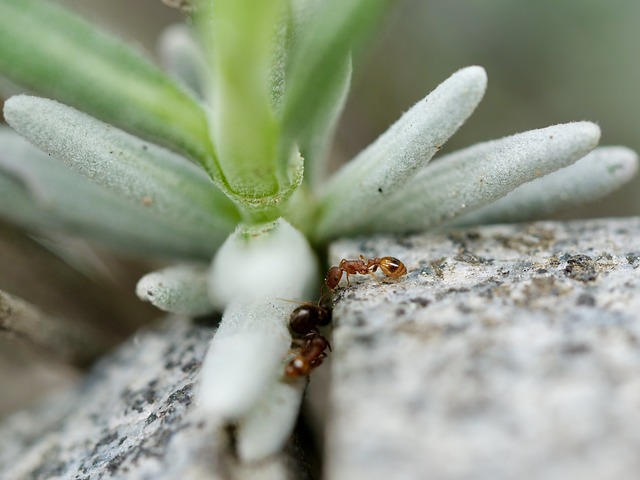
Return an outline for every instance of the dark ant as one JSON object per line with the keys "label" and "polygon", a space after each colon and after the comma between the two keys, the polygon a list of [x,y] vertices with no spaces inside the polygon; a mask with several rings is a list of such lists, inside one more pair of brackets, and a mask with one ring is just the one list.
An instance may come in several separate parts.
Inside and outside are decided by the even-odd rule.
{"label": "dark ant", "polygon": [[375,273],[378,268],[388,277],[395,278],[405,275],[407,272],[406,266],[398,259],[394,257],[389,257],[375,258],[367,260],[364,256],[360,255],[360,259],[356,260],[350,260],[342,259],[338,266],[334,266],[329,269],[325,278],[325,284],[329,290],[335,289],[341,280],[343,274],[346,274],[347,281],[349,284],[349,275],[354,274],[359,274],[363,275],[368,274],[372,275],[377,280]]}
{"label": "dark ant", "polygon": [[322,300],[317,304],[305,302],[293,310],[289,318],[289,328],[296,338],[295,342],[302,345],[298,353],[285,367],[284,373],[287,378],[294,378],[309,375],[310,371],[321,364],[326,355],[325,349],[331,350],[331,346],[326,338],[318,332],[318,327],[329,325],[332,319],[331,309],[321,305]]}
{"label": "dark ant", "polygon": [[303,335],[313,332],[317,332],[317,326],[326,326],[330,324],[332,319],[331,310],[319,304],[306,302],[294,309],[289,318],[289,327],[294,334]]}
{"label": "dark ant", "polygon": [[328,348],[331,349],[330,345],[326,338],[320,334],[315,332],[311,332],[305,336],[306,341],[300,352],[285,366],[284,374],[288,378],[295,378],[309,375],[312,369],[320,365],[327,355],[324,351]]}

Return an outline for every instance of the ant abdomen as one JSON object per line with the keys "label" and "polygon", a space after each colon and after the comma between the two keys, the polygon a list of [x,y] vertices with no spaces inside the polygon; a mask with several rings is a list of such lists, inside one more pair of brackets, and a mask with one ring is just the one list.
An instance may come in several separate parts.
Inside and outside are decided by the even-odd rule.
{"label": "ant abdomen", "polygon": [[396,278],[405,275],[407,271],[406,267],[403,262],[394,257],[384,257],[379,260],[378,265],[384,274],[389,277]]}
{"label": "ant abdomen", "polygon": [[289,325],[292,332],[296,334],[303,335],[316,330],[316,327],[329,325],[331,321],[331,311],[325,308],[309,303],[308,304],[304,304],[294,309],[290,316]]}

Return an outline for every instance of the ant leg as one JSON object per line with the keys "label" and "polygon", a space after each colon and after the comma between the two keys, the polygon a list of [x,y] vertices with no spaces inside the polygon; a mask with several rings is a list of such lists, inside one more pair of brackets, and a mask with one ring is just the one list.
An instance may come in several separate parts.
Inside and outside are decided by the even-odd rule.
{"label": "ant leg", "polygon": [[326,356],[328,355],[324,352],[322,352],[319,356],[312,361],[310,363],[310,367],[313,369],[317,367],[323,363],[324,358],[328,357]]}
{"label": "ant leg", "polygon": [[375,275],[374,270],[369,270],[369,272],[368,272],[375,280],[378,284],[382,284],[381,283],[378,277]]}
{"label": "ant leg", "polygon": [[[321,294],[318,301],[318,305],[321,305],[324,300],[325,300],[326,296],[326,295],[330,295],[330,291],[327,286],[326,283],[323,283],[321,287],[320,294]],[[325,288],[326,286],[326,290]]]}
{"label": "ant leg", "polygon": [[333,307],[333,300],[331,296],[326,296],[332,292],[328,291],[325,291],[321,296],[319,299],[317,304],[318,306],[327,310],[331,310]]}
{"label": "ant leg", "polygon": [[299,338],[293,338],[292,341],[292,346],[291,348],[296,350],[300,353],[307,345],[308,341],[304,338],[301,338],[297,337]]}

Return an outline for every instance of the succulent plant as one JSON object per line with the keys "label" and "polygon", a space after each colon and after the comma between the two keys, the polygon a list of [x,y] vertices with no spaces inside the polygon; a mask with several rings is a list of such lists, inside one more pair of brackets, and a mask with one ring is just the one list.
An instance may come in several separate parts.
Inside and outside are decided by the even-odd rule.
{"label": "succulent plant", "polygon": [[486,75],[482,67],[468,67],[454,73],[337,173],[327,177],[327,151],[349,88],[352,50],[360,48],[389,2],[382,0],[196,0],[187,4],[192,24],[171,27],[159,41],[168,74],[138,52],[50,2],[41,0],[3,0],[0,4],[0,76],[44,97],[17,95],[6,100],[3,113],[11,128],[0,128],[0,216],[37,231],[57,230],[85,237],[119,249],[174,259],[175,266],[145,275],[138,284],[138,295],[163,310],[195,317],[216,310],[224,312],[201,371],[200,408],[238,426],[238,448],[241,459],[254,460],[279,450],[293,427],[306,382],[281,379],[292,340],[286,321],[296,305],[288,301],[317,299],[321,279],[318,255],[333,238],[376,233],[407,233],[457,225],[526,220],[604,196],[632,177],[638,164],[635,153],[623,147],[596,148],[601,130],[590,121],[557,125],[486,142],[443,156],[429,166],[430,160],[471,114],[485,93]]}

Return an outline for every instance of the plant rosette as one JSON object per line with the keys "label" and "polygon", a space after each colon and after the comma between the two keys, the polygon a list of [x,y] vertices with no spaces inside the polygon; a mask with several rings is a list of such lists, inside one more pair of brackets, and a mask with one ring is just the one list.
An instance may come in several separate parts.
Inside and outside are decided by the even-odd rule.
{"label": "plant rosette", "polygon": [[637,155],[625,147],[598,147],[600,127],[585,121],[542,128],[482,143],[428,162],[474,111],[485,91],[487,78],[481,66],[462,68],[416,104],[375,141],[331,177],[326,174],[327,151],[350,85],[352,49],[360,49],[388,4],[386,0],[201,0],[181,3],[192,22],[170,27],[158,42],[167,74],[135,50],[51,2],[40,0],[4,0],[0,4],[0,75],[40,96],[15,95],[6,101],[3,114],[11,127],[0,128],[0,214],[15,223],[40,232],[55,230],[77,235],[126,251],[173,258],[176,265],[144,276],[138,284],[137,294],[162,310],[195,316],[222,310],[222,318],[203,365],[198,407],[236,425],[239,457],[251,461],[279,451],[292,430],[306,384],[304,378],[284,380],[283,372],[293,340],[287,322],[296,305],[288,300],[317,299],[321,275],[317,257],[331,240],[343,236],[417,232],[449,226],[532,219],[604,196],[632,178],[637,168]]}

